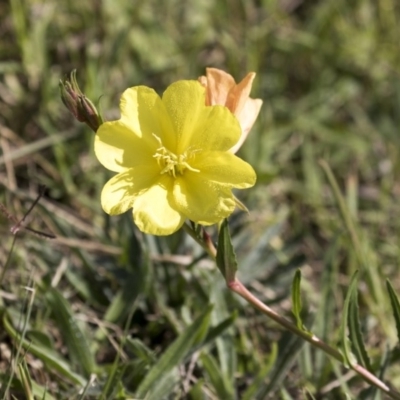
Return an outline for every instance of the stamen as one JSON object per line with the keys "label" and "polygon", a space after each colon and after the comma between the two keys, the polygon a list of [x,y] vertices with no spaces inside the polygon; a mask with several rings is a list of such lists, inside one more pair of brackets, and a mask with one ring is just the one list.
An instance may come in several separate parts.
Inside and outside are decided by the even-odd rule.
{"label": "stamen", "polygon": [[158,142],[160,146],[156,151],[156,153],[152,156],[157,159],[157,163],[162,169],[160,173],[162,174],[167,173],[171,175],[175,178],[177,174],[183,175],[184,171],[187,169],[193,172],[200,172],[200,170],[194,168],[188,163],[189,159],[194,158],[195,154],[201,150],[193,150],[189,148],[182,154],[178,155],[178,156],[169,150],[163,145],[161,140],[158,136],[153,133],[153,135]]}

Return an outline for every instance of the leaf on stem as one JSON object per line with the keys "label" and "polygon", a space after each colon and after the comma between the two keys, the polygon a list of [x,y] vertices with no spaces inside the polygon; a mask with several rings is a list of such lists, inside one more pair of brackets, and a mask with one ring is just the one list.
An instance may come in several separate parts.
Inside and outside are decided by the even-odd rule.
{"label": "leaf on stem", "polygon": [[230,235],[228,223],[227,218],[222,222],[219,233],[217,251],[216,262],[219,269],[223,275],[228,285],[231,282],[235,281],[235,279],[237,268],[237,262]]}
{"label": "leaf on stem", "polygon": [[[359,320],[357,291],[358,275],[358,271],[356,271],[353,276],[346,296],[343,313],[341,327],[341,347],[345,361],[349,365],[353,365],[358,361],[362,366],[371,371],[371,365],[364,343]],[[346,326],[348,329],[348,336],[346,332]]]}
{"label": "leaf on stem", "polygon": [[[348,316],[348,323],[349,335],[353,350],[359,363],[363,366],[370,371],[372,371],[370,360],[365,347],[363,339],[359,316],[358,299],[357,290],[357,286],[355,283],[350,292],[350,296]],[[354,281],[357,283],[357,280]]]}
{"label": "leaf on stem", "polygon": [[292,312],[296,320],[296,324],[299,329],[304,330],[304,327],[301,315],[302,306],[301,297],[300,287],[301,281],[301,270],[297,269],[293,279],[292,286],[292,291],[291,295],[292,297]]}
{"label": "leaf on stem", "polygon": [[400,303],[398,298],[389,280],[387,280],[386,283],[389,295],[395,321],[396,325],[397,333],[399,344],[400,342]]}

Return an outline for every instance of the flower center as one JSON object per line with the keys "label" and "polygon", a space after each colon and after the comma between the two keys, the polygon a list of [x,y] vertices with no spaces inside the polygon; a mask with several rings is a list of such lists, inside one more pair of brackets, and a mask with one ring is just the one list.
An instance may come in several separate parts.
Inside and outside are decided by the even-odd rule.
{"label": "flower center", "polygon": [[177,155],[172,152],[165,147],[162,143],[161,139],[157,135],[153,134],[153,135],[159,143],[160,145],[153,157],[157,159],[158,164],[162,169],[161,174],[167,173],[175,178],[178,174],[183,175],[184,171],[187,169],[193,172],[200,172],[199,170],[194,168],[190,166],[189,161],[194,158],[195,154],[198,150],[192,150],[188,149],[182,154]]}

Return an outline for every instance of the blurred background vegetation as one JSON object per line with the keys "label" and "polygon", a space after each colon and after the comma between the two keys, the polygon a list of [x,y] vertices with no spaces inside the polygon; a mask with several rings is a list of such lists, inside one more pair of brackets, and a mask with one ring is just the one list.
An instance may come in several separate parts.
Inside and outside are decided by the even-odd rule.
{"label": "blurred background vegetation", "polygon": [[[52,241],[24,233],[19,236],[9,259],[13,239],[8,218],[0,219],[0,265],[4,273],[0,294],[0,354],[1,398],[74,399],[153,399],[384,399],[353,373],[289,334],[226,290],[223,278],[198,245],[181,232],[169,237],[148,237],[137,231],[129,214],[111,218],[102,211],[99,200],[102,187],[110,176],[93,155],[93,132],[74,121],[59,99],[58,81],[74,68],[84,93],[99,106],[108,120],[118,118],[119,94],[128,86],[147,85],[161,93],[174,80],[198,78],[208,65],[223,69],[239,80],[250,70],[258,73],[251,95],[265,101],[259,117],[239,155],[254,166],[259,178],[256,187],[239,194],[251,213],[235,213],[230,220],[241,279],[259,298],[290,319],[290,286],[295,270],[301,268],[303,305],[308,311],[308,328],[328,342],[336,346],[345,293],[353,271],[361,269],[359,288],[360,318],[373,370],[400,391],[400,372],[396,330],[384,282],[387,277],[399,293],[400,173],[400,3],[396,0],[97,0],[12,0],[0,3],[0,200],[16,218],[21,218],[37,196],[41,184],[48,189],[33,212],[29,226],[58,236]],[[319,160],[328,162],[343,194],[345,211],[353,220],[359,244],[349,234]]]}

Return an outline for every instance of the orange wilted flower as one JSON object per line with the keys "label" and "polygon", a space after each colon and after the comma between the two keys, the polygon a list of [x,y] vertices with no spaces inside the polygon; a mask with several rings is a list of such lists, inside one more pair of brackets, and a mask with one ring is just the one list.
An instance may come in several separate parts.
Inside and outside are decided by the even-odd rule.
{"label": "orange wilted flower", "polygon": [[206,76],[199,77],[200,82],[206,89],[206,105],[224,105],[235,115],[239,122],[242,130],[241,137],[234,147],[229,150],[233,153],[236,153],[245,140],[259,113],[262,103],[262,99],[253,99],[249,97],[253,81],[256,74],[253,72],[248,73],[244,79],[240,83],[236,84],[234,78],[229,74],[221,70],[214,68],[206,68]]}

